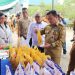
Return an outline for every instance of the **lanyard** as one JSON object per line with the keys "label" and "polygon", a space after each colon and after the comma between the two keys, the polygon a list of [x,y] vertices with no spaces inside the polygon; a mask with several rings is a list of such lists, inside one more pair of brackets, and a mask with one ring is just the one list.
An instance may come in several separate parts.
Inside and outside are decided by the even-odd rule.
{"label": "lanyard", "polygon": [[4,30],[2,26],[0,24],[0,28],[2,28]]}
{"label": "lanyard", "polygon": [[[0,28],[4,31],[6,35],[6,39],[5,42],[8,43],[8,39],[6,30],[4,30],[4,29],[0,24]],[[5,27],[6,29],[6,26]]]}

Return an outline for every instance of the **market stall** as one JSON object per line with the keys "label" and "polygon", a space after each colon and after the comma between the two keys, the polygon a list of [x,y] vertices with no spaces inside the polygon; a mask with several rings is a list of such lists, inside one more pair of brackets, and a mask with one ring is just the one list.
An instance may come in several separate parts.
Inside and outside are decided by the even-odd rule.
{"label": "market stall", "polygon": [[[46,53],[41,53],[38,49],[37,47],[31,48],[30,48],[27,46],[19,46],[21,47],[16,47],[12,48],[14,47],[5,48],[5,53],[4,55],[7,57],[5,57],[1,58],[1,75],[18,75],[16,74],[21,75],[44,75],[42,74],[47,75],[64,75],[66,74],[62,71],[61,67],[60,67],[56,64],[50,59],[50,56],[44,54]],[[6,54],[7,52],[7,55],[5,55]]]}

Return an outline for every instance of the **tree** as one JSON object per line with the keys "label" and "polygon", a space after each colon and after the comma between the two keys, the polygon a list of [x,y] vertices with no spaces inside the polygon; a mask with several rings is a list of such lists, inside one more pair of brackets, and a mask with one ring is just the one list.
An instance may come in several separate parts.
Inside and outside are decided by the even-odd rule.
{"label": "tree", "polygon": [[75,0],[64,0],[64,8],[63,6],[64,10],[65,16],[71,18],[71,19],[75,18]]}

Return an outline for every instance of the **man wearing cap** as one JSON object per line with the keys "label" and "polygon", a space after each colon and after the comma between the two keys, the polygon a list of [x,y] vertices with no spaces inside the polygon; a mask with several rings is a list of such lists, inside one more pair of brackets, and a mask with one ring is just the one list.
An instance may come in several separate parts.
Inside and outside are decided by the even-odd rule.
{"label": "man wearing cap", "polygon": [[19,21],[21,17],[22,16],[18,13],[17,13],[16,17],[16,21],[17,25]]}
{"label": "man wearing cap", "polygon": [[[65,30],[64,26],[59,23],[58,16],[57,12],[54,10],[52,10],[47,13],[49,24],[50,25],[48,25],[43,29],[41,31],[42,36],[44,33],[45,35],[45,45],[44,46],[45,50],[44,50],[46,55],[50,55],[52,60],[59,65],[60,65],[60,61],[62,49],[62,46],[65,40]],[[37,29],[35,29],[36,34],[37,33]]]}
{"label": "man wearing cap", "polygon": [[27,38],[27,34],[29,23],[30,25],[31,20],[28,16],[28,12],[27,8],[22,8],[22,12],[23,16],[19,21],[18,28],[18,36],[23,37],[25,40]]}
{"label": "man wearing cap", "polygon": [[38,12],[35,16],[35,22],[33,22],[29,25],[27,37],[28,41],[27,39],[28,42],[31,37],[32,39],[32,46],[38,46],[38,47],[41,51],[42,52],[45,50],[41,47],[44,45],[45,39],[45,35],[42,35],[42,43],[39,47],[38,44],[37,36],[34,30],[36,29],[34,28],[38,28],[39,30],[45,28],[47,24],[48,23],[46,23],[42,21],[42,17]]}

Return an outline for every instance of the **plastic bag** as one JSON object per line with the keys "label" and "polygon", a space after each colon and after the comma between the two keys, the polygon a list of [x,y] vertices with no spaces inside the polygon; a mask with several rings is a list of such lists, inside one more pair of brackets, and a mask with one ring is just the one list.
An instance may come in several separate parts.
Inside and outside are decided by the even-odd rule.
{"label": "plastic bag", "polygon": [[6,65],[6,75],[12,75],[8,65]]}
{"label": "plastic bag", "polygon": [[48,69],[44,67],[44,69],[43,67],[40,71],[40,75],[54,75],[54,73],[50,70],[52,69]]}
{"label": "plastic bag", "polygon": [[71,71],[70,74],[71,75],[75,75],[75,71]]}
{"label": "plastic bag", "polygon": [[21,64],[20,62],[16,70],[14,75],[26,75],[25,71],[22,65]]}
{"label": "plastic bag", "polygon": [[28,63],[25,69],[26,75],[30,75],[31,66],[30,63]]}
{"label": "plastic bag", "polygon": [[40,66],[37,62],[33,62],[32,66],[36,74],[39,75],[40,73]]}

